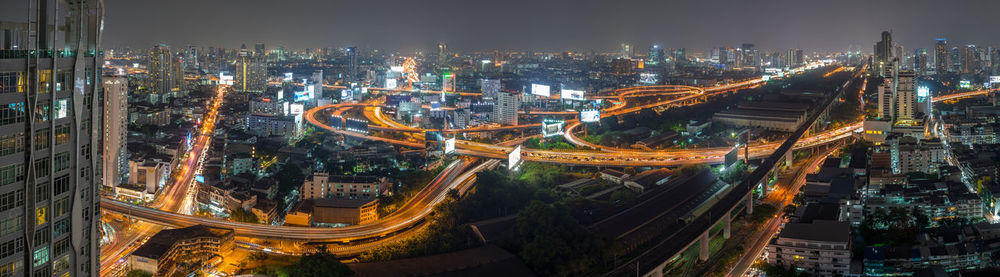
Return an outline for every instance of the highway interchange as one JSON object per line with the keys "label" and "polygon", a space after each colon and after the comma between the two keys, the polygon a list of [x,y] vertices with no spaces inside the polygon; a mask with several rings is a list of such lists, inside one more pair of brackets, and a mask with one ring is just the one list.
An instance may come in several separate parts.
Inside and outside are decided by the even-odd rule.
{"label": "highway interchange", "polygon": [[[408,202],[397,212],[370,224],[331,228],[278,226],[242,223],[190,215],[194,191],[193,178],[200,169],[200,164],[210,143],[218,108],[221,104],[225,88],[220,87],[201,127],[200,133],[179,170],[178,176],[158,197],[152,208],[137,206],[111,200],[100,201],[104,210],[149,222],[134,224],[128,230],[118,230],[110,245],[102,248],[102,276],[105,269],[111,269],[136,247],[136,242],[157,232],[165,225],[178,227],[202,224],[235,229],[238,236],[266,239],[336,242],[346,242],[385,237],[404,231],[420,222],[451,189],[465,189],[473,183],[476,173],[499,165],[498,159],[505,159],[513,147],[460,140],[456,142],[456,153],[465,156],[450,164],[436,178]],[[445,133],[474,132],[487,132],[539,128],[541,124],[529,124],[488,128],[431,130],[409,127],[383,116],[381,104],[370,102],[320,106],[309,110],[304,115],[306,121],[317,128],[357,139],[384,141],[399,146],[419,149],[425,147],[422,136],[425,131],[439,131]],[[577,138],[573,130],[583,124],[575,119],[569,119],[564,138],[575,145],[600,150],[556,150],[522,149],[522,160],[585,166],[672,166],[700,163],[718,163],[731,148],[711,148],[705,149],[644,151],[593,145]],[[699,98],[759,86],[764,83],[764,79],[755,79],[723,86],[704,88],[678,86],[639,87],[617,90],[609,95],[598,95],[593,98],[616,99],[618,104],[602,111],[601,117],[616,116],[654,107],[668,107],[697,104]],[[357,108],[364,109],[364,115],[371,123],[369,130],[405,133],[408,139],[393,139],[344,130],[330,126],[322,120],[333,114],[341,114]],[[861,122],[803,138],[795,147],[805,147],[837,141],[850,136],[861,129]],[[778,147],[778,143],[751,145],[749,154],[753,157],[764,157]],[[638,105],[628,105],[631,97],[668,96],[666,100]],[[948,96],[934,97],[935,102],[984,94],[989,91],[977,91]],[[378,243],[371,243],[364,247],[351,248],[355,252],[369,249]],[[567,112],[557,112],[552,115],[575,115]],[[457,93],[467,96],[479,95],[474,93]],[[372,90],[387,93],[391,90]]]}

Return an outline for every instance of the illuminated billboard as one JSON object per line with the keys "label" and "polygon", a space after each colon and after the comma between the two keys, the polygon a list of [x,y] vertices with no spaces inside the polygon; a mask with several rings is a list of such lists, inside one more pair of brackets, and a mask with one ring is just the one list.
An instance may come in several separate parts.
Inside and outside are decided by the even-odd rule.
{"label": "illuminated billboard", "polygon": [[546,85],[535,84],[531,84],[531,94],[536,95],[544,97],[550,97],[550,87]]}
{"label": "illuminated billboard", "polygon": [[960,88],[966,89],[971,88],[971,82],[967,80],[961,80],[960,83]]}
{"label": "illuminated billboard", "polygon": [[308,91],[304,90],[300,91],[295,91],[293,100],[296,102],[309,100],[310,98]]}
{"label": "illuminated billboard", "polygon": [[444,148],[444,153],[447,154],[453,153],[455,150],[455,145],[456,139],[454,138],[450,138],[446,140],[445,139]]}
{"label": "illuminated billboard", "polygon": [[600,119],[600,111],[598,110],[587,110],[585,111],[581,111],[580,114],[580,121],[583,122],[598,122]]}
{"label": "illuminated billboard", "polygon": [[579,101],[585,100],[584,95],[584,91],[567,89],[562,89],[561,92],[561,98],[565,100],[581,100]]}
{"label": "illuminated billboard", "polygon": [[918,97],[928,97],[930,88],[927,86],[919,86],[916,91]]}
{"label": "illuminated billboard", "polygon": [[992,84],[1000,83],[1000,76],[990,76],[989,78],[989,82]]}
{"label": "illuminated billboard", "polygon": [[656,84],[659,80],[659,74],[653,73],[640,73],[640,75],[639,82],[645,84],[651,84],[649,85]]}
{"label": "illuminated billboard", "polygon": [[553,121],[547,120],[542,122],[542,131],[543,137],[548,137],[562,135],[563,133],[563,129],[564,121]]}
{"label": "illuminated billboard", "polygon": [[508,155],[508,168],[509,170],[513,170],[518,166],[521,161],[521,146],[519,145],[513,149]]}
{"label": "illuminated billboard", "polygon": [[388,78],[390,79],[386,79],[385,88],[388,89],[395,89],[397,86],[397,80],[393,78]]}
{"label": "illuminated billboard", "polygon": [[284,76],[283,81],[286,82],[291,82],[293,79],[293,73],[289,72],[288,73],[284,73]]}
{"label": "illuminated billboard", "polygon": [[303,114],[304,112],[304,105],[302,104],[290,104],[289,107],[289,111],[288,115],[296,115]]}

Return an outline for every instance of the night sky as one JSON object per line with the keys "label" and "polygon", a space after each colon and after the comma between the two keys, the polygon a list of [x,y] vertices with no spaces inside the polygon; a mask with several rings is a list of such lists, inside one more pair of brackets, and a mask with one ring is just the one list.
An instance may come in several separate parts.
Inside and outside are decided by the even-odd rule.
{"label": "night sky", "polygon": [[[630,42],[639,53],[654,42],[668,48],[685,47],[698,51],[710,47],[727,46],[734,47],[748,41],[763,49],[845,50],[849,45],[869,53],[882,30],[892,29],[896,40],[909,52],[918,47],[931,48],[935,37],[945,37],[954,44],[1000,45],[1000,24],[996,19],[1000,1],[980,0],[855,0],[833,1],[799,0],[488,0],[372,0],[350,1],[310,0],[177,0],[161,1],[139,0],[106,0],[106,13],[104,46],[145,48],[154,44],[236,47],[243,43],[263,42],[270,48],[282,45],[294,49],[356,45],[362,47],[411,52],[416,49],[431,50],[440,41],[457,51],[504,49],[599,51],[615,50],[621,42]],[[0,19],[18,18],[24,10],[25,0],[0,0],[7,9],[0,9]]]}

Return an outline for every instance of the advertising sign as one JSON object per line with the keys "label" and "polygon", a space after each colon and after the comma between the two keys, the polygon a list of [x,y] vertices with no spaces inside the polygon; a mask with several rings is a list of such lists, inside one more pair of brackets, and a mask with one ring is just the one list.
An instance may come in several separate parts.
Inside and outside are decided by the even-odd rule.
{"label": "advertising sign", "polygon": [[547,120],[542,122],[542,131],[543,137],[548,137],[562,135],[563,133],[563,129],[564,121],[549,121]]}
{"label": "advertising sign", "polygon": [[517,167],[521,160],[521,146],[519,145],[513,149],[508,155],[508,168],[509,170],[513,170]]}
{"label": "advertising sign", "polygon": [[455,145],[456,139],[454,138],[450,138],[446,140],[445,139],[444,149],[444,153],[447,154],[453,153],[455,150]]}
{"label": "advertising sign", "polygon": [[544,97],[550,97],[550,87],[546,85],[535,84],[531,84],[531,94],[536,95]]}
{"label": "advertising sign", "polygon": [[588,110],[584,111],[580,111],[580,121],[589,123],[592,122],[598,122],[600,119],[600,111],[598,110]]}
{"label": "advertising sign", "polygon": [[562,89],[561,92],[561,98],[564,100],[581,100],[579,101],[585,100],[584,96],[584,92],[579,90],[566,89]]}

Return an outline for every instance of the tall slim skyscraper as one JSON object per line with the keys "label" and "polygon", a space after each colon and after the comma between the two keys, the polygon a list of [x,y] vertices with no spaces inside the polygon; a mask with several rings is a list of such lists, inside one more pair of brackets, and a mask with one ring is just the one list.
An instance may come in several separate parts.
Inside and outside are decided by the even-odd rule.
{"label": "tall slim skyscraper", "polygon": [[346,52],[349,65],[348,74],[349,75],[347,79],[349,81],[354,81],[357,76],[357,47],[347,47]]}
{"label": "tall slim skyscraper", "polygon": [[[11,85],[0,86],[0,91],[5,97],[0,100],[0,124],[4,130],[0,135],[0,155],[0,198],[5,202],[0,207],[0,244],[3,250],[0,256],[0,276],[97,276],[100,214],[98,189],[102,176],[102,119],[104,104],[101,100],[103,55],[100,51],[101,29],[103,18],[103,0],[38,0],[27,6],[26,22],[5,22],[0,25],[0,36],[16,37],[17,47],[0,44],[0,49],[9,54],[0,57],[0,81]],[[29,32],[9,32],[13,30],[33,30]]]}
{"label": "tall slim skyscraper", "polygon": [[881,76],[885,76],[886,70],[890,61],[893,56],[893,44],[891,34],[889,31],[883,31],[881,34],[881,40],[877,42],[874,48],[874,68]]}
{"label": "tall slim skyscraper", "polygon": [[935,45],[935,70],[938,75],[943,73],[950,72],[950,56],[948,50],[947,39],[943,38],[937,38]]}
{"label": "tall slim skyscraper", "polygon": [[913,68],[917,76],[925,75],[927,74],[928,58],[928,52],[926,48],[919,48],[914,51],[913,64]]}
{"label": "tall slim skyscraper", "polygon": [[127,108],[128,86],[127,78],[123,77],[114,77],[108,76],[104,78],[103,88],[105,105],[103,115],[103,130],[104,146],[102,151],[103,161],[103,173],[104,179],[102,183],[106,188],[110,189],[118,186],[121,182],[122,178],[121,174],[128,172],[128,161],[126,158],[126,130],[128,113]]}
{"label": "tall slim skyscraper", "polygon": [[148,73],[147,86],[149,93],[155,95],[150,99],[160,99],[157,101],[164,101],[173,92],[181,89],[184,81],[183,76],[183,68],[180,61],[173,54],[169,46],[163,45],[157,45],[152,48],[148,54],[148,64],[147,69]]}
{"label": "tall slim skyscraper", "polygon": [[236,67],[234,79],[234,87],[237,91],[244,92],[263,92],[266,87],[266,67],[262,55],[257,55],[253,53],[243,45],[239,51],[236,61],[235,67]]}

